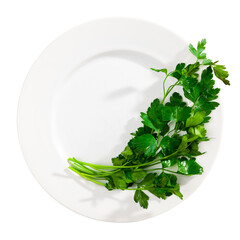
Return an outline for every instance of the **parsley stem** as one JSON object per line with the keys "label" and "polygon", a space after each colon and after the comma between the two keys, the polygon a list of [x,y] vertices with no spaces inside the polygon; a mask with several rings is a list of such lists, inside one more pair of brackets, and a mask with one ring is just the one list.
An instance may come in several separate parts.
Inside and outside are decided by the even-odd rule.
{"label": "parsley stem", "polygon": [[[123,190],[150,190],[154,188],[152,187],[153,188],[149,187],[151,188],[127,188]],[[169,190],[169,188],[161,188],[159,189],[165,190]]]}
{"label": "parsley stem", "polygon": [[176,174],[185,175],[187,174],[183,174],[179,172],[174,172],[176,171],[169,170],[165,168],[156,168],[154,169],[147,169],[144,171],[151,171],[162,170]]}
{"label": "parsley stem", "polygon": [[[179,79],[176,83],[170,86],[169,87],[166,92],[165,94],[164,92],[164,96],[161,102],[161,104],[163,104],[166,98],[172,90],[179,82]],[[165,93],[165,88],[164,91]]]}
{"label": "parsley stem", "polygon": [[93,179],[82,174],[76,169],[70,166],[68,168],[76,173],[82,177],[99,185],[106,186],[106,184],[99,182]]}
{"label": "parsley stem", "polygon": [[163,89],[164,97],[166,93],[165,86],[166,79],[167,79],[169,75],[167,74],[164,80],[163,81]]}
{"label": "parsley stem", "polygon": [[126,190],[149,190],[145,188],[125,188],[127,189],[123,189]]}
{"label": "parsley stem", "polygon": [[112,170],[102,172],[98,171],[89,171],[87,170],[91,170],[83,165],[80,165],[74,162],[71,162],[69,161],[70,166],[77,170],[80,173],[86,176],[93,177],[93,176],[99,178],[103,178],[113,174],[121,170],[122,169],[119,169],[111,171]]}
{"label": "parsley stem", "polygon": [[[78,162],[87,166],[89,166],[96,169],[113,169],[130,168],[135,168],[139,167],[146,166],[152,163],[159,162],[159,164],[161,160],[164,160],[169,158],[177,154],[179,152],[177,151],[167,156],[161,158],[157,158],[149,162],[141,164],[136,165],[132,165],[128,166],[127,165],[123,166],[116,166],[102,165],[98,165],[84,162],[76,160]],[[106,171],[104,172],[109,172],[107,171]]]}

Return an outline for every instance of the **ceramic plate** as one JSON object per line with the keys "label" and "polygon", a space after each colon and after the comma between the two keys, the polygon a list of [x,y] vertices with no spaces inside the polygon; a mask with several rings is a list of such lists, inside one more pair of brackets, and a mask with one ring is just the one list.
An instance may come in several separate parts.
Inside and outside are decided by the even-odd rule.
{"label": "ceramic plate", "polygon": [[[74,211],[84,216],[104,221],[119,222],[139,221],[163,213],[183,201],[173,195],[165,201],[152,196],[147,210],[141,208],[133,200],[133,192],[117,190],[111,191],[87,181],[72,173],[68,168],[67,158],[72,157],[88,162],[102,164],[111,164],[111,158],[116,156],[123,150],[131,136],[130,133],[135,131],[141,124],[139,113],[146,110],[152,100],[162,96],[162,86],[163,74],[151,71],[150,67],[161,68],[165,67],[172,68],[177,62],[189,62],[193,60],[186,44],[182,39],[164,28],[154,24],[138,20],[130,19],[113,18],[97,20],[83,24],[65,33],[48,46],[35,62],[26,78],[19,101],[18,118],[18,128],[20,144],[26,161],[33,175],[44,189],[61,204]],[[220,118],[220,108],[213,113],[213,118],[208,127],[208,136],[213,139],[207,145],[201,144],[202,151],[208,151],[206,155],[198,158],[205,171],[203,175],[191,177],[179,177],[181,189],[185,199],[196,190],[208,172],[215,158],[220,136],[221,123]]]}

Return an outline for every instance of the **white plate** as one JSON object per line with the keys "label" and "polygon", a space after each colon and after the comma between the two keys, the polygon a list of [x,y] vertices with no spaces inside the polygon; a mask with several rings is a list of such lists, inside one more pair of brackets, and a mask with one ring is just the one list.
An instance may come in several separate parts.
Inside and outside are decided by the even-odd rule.
{"label": "white plate", "polygon": [[[103,164],[111,164],[111,158],[117,156],[123,149],[130,138],[130,133],[135,131],[141,123],[139,113],[146,110],[150,103],[154,98],[162,96],[162,74],[151,71],[150,67],[171,67],[182,61],[187,62],[191,61],[191,56],[188,52],[186,43],[176,35],[161,27],[144,21],[129,19],[114,18],[94,21],[81,25],[69,31],[58,38],[44,50],[32,67],[25,81],[19,102],[18,117],[18,128],[20,144],[26,161],[34,176],[45,190],[60,203],[72,210],[82,215],[99,220],[117,222],[128,222],[142,220],[160,214],[182,202],[175,196],[170,197],[165,201],[152,196],[147,210],[141,208],[133,200],[133,192],[116,190],[111,192],[102,187],[86,181],[68,170],[67,158],[73,156],[84,161]],[[208,126],[208,135],[214,139],[206,145],[202,144],[202,149],[209,152],[198,160],[206,172],[201,176],[180,178],[181,189],[185,200],[200,184],[214,161],[221,133],[215,129],[221,129],[220,113],[218,109],[214,115],[212,121]]]}

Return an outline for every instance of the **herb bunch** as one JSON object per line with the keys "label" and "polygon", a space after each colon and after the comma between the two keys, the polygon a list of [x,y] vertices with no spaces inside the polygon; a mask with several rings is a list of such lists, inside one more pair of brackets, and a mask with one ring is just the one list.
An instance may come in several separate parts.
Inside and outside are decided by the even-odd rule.
{"label": "herb bunch", "polygon": [[[70,157],[68,160],[70,169],[82,177],[97,184],[104,186],[109,190],[119,189],[135,191],[134,197],[134,201],[144,208],[148,208],[149,192],[159,198],[164,199],[174,194],[181,199],[183,198],[177,179],[178,174],[189,176],[194,175],[199,175],[203,173],[203,168],[196,162],[196,157],[203,154],[199,149],[199,144],[204,141],[210,141],[206,134],[205,124],[209,122],[211,112],[219,106],[217,100],[220,89],[214,87],[215,83],[213,79],[214,75],[226,85],[231,85],[227,78],[229,75],[224,65],[217,65],[218,61],[214,62],[208,58],[204,52],[206,43],[206,38],[198,42],[196,49],[190,43],[189,50],[196,58],[196,62],[191,64],[179,63],[174,70],[170,72],[166,69],[150,69],[156,72],[162,72],[165,76],[163,83],[163,95],[162,99],[156,98],[151,104],[146,113],[141,112],[143,126],[138,128],[136,132],[131,134],[133,137],[128,143],[124,150],[116,157],[112,159],[113,165],[99,165],[83,162]],[[181,86],[183,90],[184,97],[177,92],[173,92],[174,87]],[[166,89],[165,84],[169,77],[173,83]],[[188,105],[184,99],[188,99],[191,104]],[[170,96],[169,101],[165,102],[168,96]]]}

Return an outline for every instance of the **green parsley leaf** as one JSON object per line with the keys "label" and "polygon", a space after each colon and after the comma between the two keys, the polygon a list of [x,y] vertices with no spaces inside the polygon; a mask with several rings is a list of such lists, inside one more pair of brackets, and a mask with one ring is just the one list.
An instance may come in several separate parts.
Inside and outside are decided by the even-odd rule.
{"label": "green parsley leaf", "polygon": [[141,112],[141,118],[143,119],[142,123],[146,126],[157,131],[158,130],[153,124],[146,113]]}
{"label": "green parsley leaf", "polygon": [[125,158],[115,157],[117,158],[112,158],[112,162],[114,166],[120,166],[124,165],[127,161]]}
{"label": "green parsley leaf", "polygon": [[177,65],[175,70],[180,71],[182,71],[184,68],[186,64],[184,63],[181,63],[177,64]]}
{"label": "green parsley leaf", "polygon": [[177,152],[178,150],[179,154],[184,156],[184,155],[188,154],[190,150],[188,148],[188,144],[189,140],[187,135],[183,135],[181,141],[181,142],[178,147]]}
{"label": "green parsley leaf", "polygon": [[174,159],[162,160],[161,163],[163,168],[165,168],[173,166],[177,163],[177,158],[172,158]]}
{"label": "green parsley leaf", "polygon": [[205,53],[201,53],[205,50],[206,40],[207,39],[202,39],[202,40],[198,42],[197,49],[198,54],[197,57],[198,59],[202,59],[206,58],[206,54]]}
{"label": "green parsley leaf", "polygon": [[195,141],[194,142],[193,141],[189,147],[190,151],[190,153],[189,151],[190,156],[198,156],[203,154],[205,154],[199,151],[199,145],[198,147],[199,142]]}
{"label": "green parsley leaf", "polygon": [[198,125],[194,127],[190,127],[188,131],[188,132],[193,135],[196,136],[201,137],[199,138],[205,137],[207,131],[206,130],[203,125]]}
{"label": "green parsley leaf", "polygon": [[227,68],[223,65],[214,65],[213,68],[215,76],[221,80],[222,80],[222,82],[226,85],[230,85],[230,81],[226,79],[229,75],[227,71],[225,69]]}
{"label": "green parsley leaf", "polygon": [[204,59],[206,58],[206,54],[202,52],[205,50],[206,40],[207,39],[202,39],[202,40],[198,42],[197,49],[194,48],[192,44],[189,45],[189,49],[193,55],[197,57],[197,59]]}
{"label": "green parsley leaf", "polygon": [[179,63],[176,67],[174,71],[170,74],[170,76],[175,78],[179,80],[181,79],[182,75],[182,70],[184,69],[185,65],[185,63]]}
{"label": "green parsley leaf", "polygon": [[183,98],[182,97],[179,93],[175,92],[174,92],[170,98],[170,102],[168,102],[164,105],[169,106],[174,106],[185,107],[187,105],[186,102],[183,102]]}
{"label": "green parsley leaf", "polygon": [[134,196],[134,200],[136,203],[140,203],[138,204],[145,209],[149,208],[148,207],[148,201],[149,199],[148,195],[146,195],[143,191],[139,190],[136,190]]}
{"label": "green parsley leaf", "polygon": [[112,181],[116,189],[124,189],[127,187],[127,183],[123,178],[122,180],[121,176],[116,175],[112,175],[112,177],[111,175]]}
{"label": "green parsley leaf", "polygon": [[183,174],[186,175],[191,175],[202,174],[203,170],[203,168],[197,163],[195,158],[191,158],[190,160],[185,159],[187,158],[183,158],[179,160],[178,161],[178,172]]}
{"label": "green parsley leaf", "polygon": [[144,134],[151,133],[152,131],[152,129],[145,125],[143,127],[139,127],[135,133],[131,133],[131,135],[136,136],[140,136]]}
{"label": "green parsley leaf", "polygon": [[192,116],[190,117],[186,120],[186,127],[190,127],[195,126],[201,124],[204,120],[205,116],[205,112],[201,111],[197,112]]}
{"label": "green parsley leaf", "polygon": [[171,120],[175,120],[176,122],[180,121],[184,121],[189,118],[191,110],[191,107],[174,107],[172,116]]}
{"label": "green parsley leaf", "polygon": [[167,76],[167,69],[166,68],[160,69],[156,69],[152,68],[150,69],[156,72],[162,72],[166,74]]}
{"label": "green parsley leaf", "polygon": [[157,146],[157,142],[155,138],[150,134],[143,134],[145,135],[138,136],[130,140],[128,146],[129,144],[130,148],[140,154],[143,153],[144,153],[144,156],[147,157],[154,155],[156,152]]}
{"label": "green parsley leaf", "polygon": [[151,104],[147,111],[147,114],[150,120],[156,129],[162,129],[165,125],[166,124],[162,122],[162,107],[163,105],[161,104],[159,99],[155,99]]}
{"label": "green parsley leaf", "polygon": [[157,174],[158,173],[150,173],[148,174],[147,174],[143,180],[138,184],[139,187],[146,186],[144,187],[148,187],[152,186]]}
{"label": "green parsley leaf", "polygon": [[148,118],[144,115],[145,120],[144,123],[148,124],[149,127],[150,125],[148,120],[149,118],[151,122],[157,129],[161,129],[160,130],[166,126],[166,122],[173,121],[185,121],[189,116],[190,118],[191,107],[172,106],[177,103],[175,102],[180,100],[176,99],[177,95],[175,95],[172,99],[172,103],[169,104],[165,106],[161,104],[160,103],[159,99],[155,99],[151,105],[147,112]]}
{"label": "green parsley leaf", "polygon": [[183,196],[181,192],[180,191],[180,187],[178,183],[174,188],[169,189],[169,191],[170,191],[181,199],[183,199]]}
{"label": "green parsley leaf", "polygon": [[112,178],[108,178],[108,182],[106,183],[105,187],[110,191],[116,188],[115,187],[115,186],[113,182]]}
{"label": "green parsley leaf", "polygon": [[202,62],[202,65],[212,65],[213,64],[212,60],[208,59],[204,59]]}
{"label": "green parsley leaf", "polygon": [[202,72],[200,81],[199,83],[196,79],[187,77],[182,79],[184,93],[185,97],[192,101],[194,104],[194,110],[195,112],[200,111],[205,111],[206,116],[210,114],[212,110],[214,110],[219,104],[219,103],[212,101],[216,99],[217,99],[220,89],[216,88],[215,90],[213,87],[215,83],[215,81],[211,78],[213,78],[212,69],[210,65],[209,67]]}
{"label": "green parsley leaf", "polygon": [[135,181],[143,179],[147,174],[146,171],[140,169],[138,170],[139,169],[135,170],[132,172],[132,180]]}
{"label": "green parsley leaf", "polygon": [[194,48],[192,44],[189,44],[189,49],[192,54],[197,57],[198,54],[196,49]]}
{"label": "green parsley leaf", "polygon": [[166,197],[170,196],[173,194],[177,195],[178,197],[182,199],[182,195],[180,192],[180,188],[178,183],[177,185],[177,179],[176,175],[172,174],[168,174],[164,172],[162,172],[155,180],[157,184],[155,189],[152,189],[149,191],[159,198],[166,199]]}
{"label": "green parsley leaf", "polygon": [[173,153],[177,150],[180,143],[180,140],[176,138],[168,137],[170,136],[166,136],[164,137],[163,137],[160,143],[160,147],[162,148],[162,153],[166,155],[169,155]]}
{"label": "green parsley leaf", "polygon": [[172,193],[166,189],[162,189],[162,188],[156,186],[155,188],[149,189],[149,193],[150,192],[157,197],[165,200],[167,197],[172,195]]}
{"label": "green parsley leaf", "polygon": [[186,68],[184,68],[182,72],[183,72],[183,74],[187,77],[197,78],[198,77],[198,73],[197,73],[199,70],[200,64],[199,62],[195,62],[197,63],[187,65]]}
{"label": "green parsley leaf", "polygon": [[124,158],[128,159],[127,158],[133,155],[133,153],[130,147],[127,145],[124,150],[124,151],[121,152],[121,154]]}

